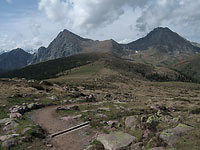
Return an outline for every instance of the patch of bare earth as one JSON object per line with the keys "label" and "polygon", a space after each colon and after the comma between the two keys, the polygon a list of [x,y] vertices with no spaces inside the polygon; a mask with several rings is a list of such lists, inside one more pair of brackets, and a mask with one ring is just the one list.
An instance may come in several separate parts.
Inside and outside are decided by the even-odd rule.
{"label": "patch of bare earth", "polygon": [[[55,137],[51,139],[51,141],[53,145],[52,149],[59,150],[82,150],[86,148],[89,144],[91,140],[95,133],[87,126],[78,130],[65,134],[60,135]],[[40,110],[33,114],[32,119],[44,129],[46,130],[48,134],[51,134],[60,131],[64,130],[82,123],[82,122],[72,119],[63,120],[58,117],[56,113],[56,108],[59,106],[50,106],[52,107],[47,107]]]}

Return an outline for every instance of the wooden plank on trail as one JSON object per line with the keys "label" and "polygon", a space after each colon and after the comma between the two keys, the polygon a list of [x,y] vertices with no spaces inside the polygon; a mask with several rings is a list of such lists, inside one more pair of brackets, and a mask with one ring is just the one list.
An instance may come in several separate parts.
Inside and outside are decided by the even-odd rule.
{"label": "wooden plank on trail", "polygon": [[86,123],[83,123],[79,125],[72,127],[68,129],[63,130],[52,134],[49,136],[52,138],[57,136],[63,134],[74,131],[87,126],[89,125],[89,122],[84,122]]}

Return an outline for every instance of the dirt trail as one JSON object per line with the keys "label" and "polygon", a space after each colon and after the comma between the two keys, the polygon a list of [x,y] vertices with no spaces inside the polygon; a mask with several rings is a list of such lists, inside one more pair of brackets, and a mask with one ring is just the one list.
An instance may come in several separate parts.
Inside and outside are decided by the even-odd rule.
{"label": "dirt trail", "polygon": [[[79,124],[81,123],[83,123],[72,119],[70,119],[66,121],[59,119],[59,117],[57,115],[56,110],[58,106],[50,106],[39,110],[33,114],[32,118],[34,122],[38,124],[50,134],[69,128]],[[64,134],[53,138],[52,140],[53,146],[52,150],[81,150],[85,149],[94,135],[95,133],[88,127],[86,127],[79,130],[77,130],[68,134]]]}

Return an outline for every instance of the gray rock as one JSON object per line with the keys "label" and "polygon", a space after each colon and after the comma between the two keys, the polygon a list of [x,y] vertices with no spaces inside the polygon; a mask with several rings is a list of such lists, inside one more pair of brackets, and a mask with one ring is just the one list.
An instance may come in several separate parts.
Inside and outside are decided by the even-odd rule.
{"label": "gray rock", "polygon": [[148,138],[151,133],[152,132],[148,129],[147,129],[144,131],[143,138]]}
{"label": "gray rock", "polygon": [[5,119],[0,119],[0,124],[4,124],[8,122],[10,122],[14,119],[12,118],[3,118]]}
{"label": "gray rock", "polygon": [[126,128],[131,128],[137,120],[136,116],[130,116],[125,119],[125,124]]}
{"label": "gray rock", "polygon": [[17,106],[14,106],[9,109],[10,113],[19,113],[23,114],[26,110],[26,107],[24,106],[25,107],[21,106],[15,105]]}
{"label": "gray rock", "polygon": [[50,99],[55,101],[59,100],[57,96],[51,96]]}
{"label": "gray rock", "polygon": [[19,124],[14,121],[10,121],[10,122],[5,123],[5,128],[4,126],[3,131],[7,131],[12,130],[18,126],[18,125]]}
{"label": "gray rock", "polygon": [[112,127],[110,128],[116,127],[118,123],[119,122],[115,120],[113,121],[109,121],[106,123],[110,126]]}
{"label": "gray rock", "polygon": [[176,127],[171,129],[167,129],[161,132],[160,137],[163,141],[167,143],[168,145],[173,146],[173,145],[176,141],[179,138],[184,134],[188,132],[189,131],[193,130],[194,128],[190,126],[183,124],[179,123]]}
{"label": "gray rock", "polygon": [[18,113],[10,113],[9,116],[11,118],[22,118],[22,114]]}
{"label": "gray rock", "polygon": [[9,148],[10,150],[10,148],[15,146],[19,143],[14,139],[11,139],[7,140],[2,143],[2,147]]}
{"label": "gray rock", "polygon": [[105,149],[108,150],[113,150],[128,149],[129,147],[136,139],[135,137],[123,132],[119,131],[120,132],[113,132],[109,134],[103,134],[98,136],[97,139],[99,141],[103,144]]}
{"label": "gray rock", "polygon": [[95,102],[96,101],[96,97],[95,99],[94,95],[90,94],[89,96],[86,96],[86,102]]}
{"label": "gray rock", "polygon": [[131,145],[131,150],[142,150],[142,147],[143,143],[141,142],[137,143]]}
{"label": "gray rock", "polygon": [[11,138],[19,136],[19,134],[13,134],[9,135],[6,135],[0,136],[0,141],[2,141],[2,142],[7,140]]}

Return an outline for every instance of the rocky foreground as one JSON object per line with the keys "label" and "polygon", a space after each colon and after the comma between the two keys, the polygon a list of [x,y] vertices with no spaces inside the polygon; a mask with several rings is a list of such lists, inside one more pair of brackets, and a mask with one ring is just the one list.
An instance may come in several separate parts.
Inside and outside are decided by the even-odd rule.
{"label": "rocky foreground", "polygon": [[[111,85],[104,87],[77,86],[71,85],[51,83],[47,81],[37,82],[39,81],[20,79],[2,79],[0,82],[0,141],[0,149],[29,149],[33,150],[40,149],[65,149],[70,147],[72,149],[105,150],[120,150],[124,149],[139,150],[198,150],[200,145],[200,110],[199,106],[200,96],[200,86],[195,84],[179,83],[151,83],[138,81],[133,84],[120,84],[113,83],[110,89]],[[58,139],[49,139],[48,137],[51,133],[65,129],[86,121],[90,122],[90,126],[68,134],[59,136]],[[72,144],[69,137],[76,139]],[[51,110],[51,114],[45,116]]]}

